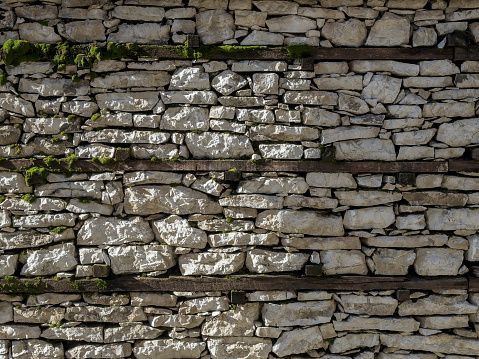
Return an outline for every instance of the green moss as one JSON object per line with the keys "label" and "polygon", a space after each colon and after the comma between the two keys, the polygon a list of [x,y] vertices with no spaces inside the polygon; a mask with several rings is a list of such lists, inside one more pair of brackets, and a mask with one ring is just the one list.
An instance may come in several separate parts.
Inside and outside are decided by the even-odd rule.
{"label": "green moss", "polygon": [[75,82],[79,82],[80,80],[79,76],[77,75],[72,75],[72,81]]}
{"label": "green moss", "polygon": [[71,170],[73,169],[73,165],[78,161],[79,157],[77,155],[73,154],[71,154],[71,155],[61,160],[65,162],[66,162],[69,170]]}
{"label": "green moss", "polygon": [[8,275],[3,278],[7,281],[14,281],[18,279],[18,277],[9,275]]}
{"label": "green moss", "polygon": [[92,64],[91,65],[91,60],[89,56],[81,53],[79,54],[77,54],[74,60],[74,64],[75,64],[80,68],[90,68]]}
{"label": "green moss", "polygon": [[51,232],[56,234],[60,234],[68,228],[69,227],[63,226],[56,226],[58,227],[51,228],[50,231]]}
{"label": "green moss", "polygon": [[4,86],[8,81],[7,80],[7,75],[0,75],[0,86]]}
{"label": "green moss", "polygon": [[225,219],[227,223],[233,223],[234,221],[234,219],[230,217],[228,217]]}
{"label": "green moss", "polygon": [[291,45],[284,47],[284,48],[288,54],[289,57],[293,59],[297,58],[310,57],[311,55],[311,51],[313,47],[306,45]]}
{"label": "green moss", "polygon": [[96,72],[91,71],[90,74],[90,80],[92,81],[99,76],[98,75]]}
{"label": "green moss", "polygon": [[25,55],[29,52],[30,48],[30,44],[28,41],[20,40],[16,40],[8,39],[4,44],[0,52],[1,57],[5,65],[10,66],[8,65],[17,64],[18,59]]}
{"label": "green moss", "polygon": [[114,59],[118,59],[132,57],[138,57],[138,53],[140,49],[140,45],[133,43],[128,43],[124,44],[120,43],[111,43],[111,42],[107,44],[106,50],[100,51],[96,51],[95,57],[99,60]]}
{"label": "green moss", "polygon": [[57,67],[57,71],[64,71],[66,68],[66,64],[59,64]]}
{"label": "green moss", "polygon": [[100,61],[102,59],[101,56],[101,50],[100,48],[95,46],[91,46],[89,50],[89,54],[88,54],[90,58],[95,58]]}
{"label": "green moss", "polygon": [[1,197],[0,198],[0,203],[2,203],[8,198],[4,196],[3,196]]}
{"label": "green moss", "polygon": [[85,197],[82,197],[77,199],[82,203],[89,203],[91,200],[90,199]]}
{"label": "green moss", "polygon": [[49,173],[49,171],[45,168],[37,167],[33,167],[27,170],[26,169],[25,177],[25,181],[27,186],[31,186],[32,184],[32,180],[39,175],[41,175],[44,183]]}
{"label": "green moss", "polygon": [[68,42],[62,42],[64,43],[59,43],[56,47],[56,52],[52,60],[53,64],[58,65],[72,63],[74,62],[72,53],[71,52],[71,48]]}
{"label": "green moss", "polygon": [[69,114],[67,118],[69,119],[73,119],[77,118],[77,115],[73,114],[70,115]]}
{"label": "green moss", "polygon": [[108,282],[105,280],[98,278],[94,280],[94,281],[96,285],[99,290],[106,290],[108,287]]}
{"label": "green moss", "polygon": [[90,119],[90,121],[94,122],[95,121],[100,117],[101,117],[101,113],[96,113],[92,115]]}
{"label": "green moss", "polygon": [[161,160],[157,158],[159,157],[154,156],[152,157],[151,157],[150,161],[153,162],[157,162]]}
{"label": "green moss", "polygon": [[51,138],[50,141],[52,143],[57,143],[62,141],[62,139],[58,138]]}
{"label": "green moss", "polygon": [[36,201],[36,196],[32,194],[25,194],[20,198],[24,201],[31,204],[32,203]]}
{"label": "green moss", "polygon": [[259,49],[268,48],[265,46],[241,46],[227,45],[224,45],[216,47],[217,50],[224,53],[236,53]]}
{"label": "green moss", "polygon": [[41,21],[37,21],[38,23],[44,26],[48,26],[48,21],[43,20]]}

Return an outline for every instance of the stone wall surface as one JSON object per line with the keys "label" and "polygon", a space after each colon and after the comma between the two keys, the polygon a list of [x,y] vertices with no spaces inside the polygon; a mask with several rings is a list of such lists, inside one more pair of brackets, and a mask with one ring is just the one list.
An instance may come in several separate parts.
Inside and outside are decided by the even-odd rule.
{"label": "stone wall surface", "polygon": [[[436,58],[328,60],[315,59],[308,67],[302,59],[235,59],[234,52],[252,48],[221,48],[232,53],[230,59],[191,59],[192,48],[180,59],[154,57],[154,51],[184,44],[188,35],[199,35],[201,57],[207,57],[209,45],[346,47],[411,48],[467,46],[479,41],[479,0],[299,0],[295,1],[153,0],[2,0],[0,8],[0,92],[0,278],[0,358],[158,358],[251,359],[255,358],[396,359],[479,359],[479,295],[466,282],[479,274],[479,155],[479,61]],[[213,280],[265,276],[272,279],[308,277],[331,279],[351,276],[357,280],[403,279],[444,280],[444,288],[400,290],[303,290],[192,290],[108,290],[110,283],[140,277],[189,282],[207,276]],[[64,41],[90,49],[79,57],[62,62],[44,53],[40,59],[28,58],[27,41],[31,52]],[[120,52],[115,43],[157,45],[149,58],[136,54],[133,45],[126,56],[97,57],[97,48]],[[72,280],[66,292],[39,290],[44,280]],[[98,291],[81,293],[79,279],[94,282]],[[447,288],[450,279],[467,279],[462,289]],[[476,45],[445,52],[474,51]],[[413,170],[390,170],[415,163]],[[314,169],[315,163],[323,165],[332,171]],[[299,170],[299,164],[310,164],[310,170]],[[14,289],[21,281],[26,290]],[[273,168],[285,163],[286,171]]]}

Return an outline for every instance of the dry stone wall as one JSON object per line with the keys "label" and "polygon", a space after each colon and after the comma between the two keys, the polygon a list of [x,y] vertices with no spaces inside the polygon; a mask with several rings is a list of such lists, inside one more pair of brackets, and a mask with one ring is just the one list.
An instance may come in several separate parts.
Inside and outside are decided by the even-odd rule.
{"label": "dry stone wall", "polygon": [[[232,59],[194,59],[194,50],[180,59],[138,56],[130,44],[128,54],[107,59],[87,52],[88,61],[58,61],[43,53],[41,61],[25,62],[21,41],[51,45],[63,41],[103,49],[109,43],[182,45],[189,35],[199,35],[204,58],[209,45],[348,47],[443,47],[473,44],[479,40],[479,0],[299,0],[295,1],[143,0],[53,0],[47,1],[5,0],[0,3],[0,59],[0,293],[0,358],[216,358],[435,359],[479,359],[479,286],[471,284],[479,271],[479,172],[477,148],[479,143],[479,60],[437,58],[411,59],[314,60],[309,63],[292,57],[299,48],[289,48],[290,59],[235,59],[234,52],[252,49],[223,47]],[[257,287],[256,278],[269,279],[268,290]],[[165,289],[171,282],[183,290]],[[201,290],[194,284],[208,278]],[[335,279],[343,285],[332,288]]]}

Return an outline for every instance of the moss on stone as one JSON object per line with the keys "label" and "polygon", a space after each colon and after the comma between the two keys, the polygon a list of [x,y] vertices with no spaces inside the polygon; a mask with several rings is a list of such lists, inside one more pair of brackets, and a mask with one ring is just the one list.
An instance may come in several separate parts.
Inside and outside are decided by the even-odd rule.
{"label": "moss on stone", "polygon": [[31,186],[33,184],[32,180],[39,175],[41,175],[43,179],[43,181],[45,181],[49,173],[49,172],[46,168],[38,167],[33,167],[27,170],[26,169],[25,178],[25,182],[27,186]]}
{"label": "moss on stone", "polygon": [[90,119],[90,121],[94,122],[95,121],[100,117],[101,117],[101,113],[96,113],[92,115]]}
{"label": "moss on stone", "polygon": [[31,204],[32,203],[36,201],[36,196],[32,194],[25,194],[20,198],[24,201]]}
{"label": "moss on stone", "polygon": [[51,232],[56,234],[60,234],[68,228],[69,227],[63,226],[56,226],[58,227],[51,228],[50,231]]}
{"label": "moss on stone", "polygon": [[5,75],[0,75],[0,86],[4,86],[7,82],[7,76]]}

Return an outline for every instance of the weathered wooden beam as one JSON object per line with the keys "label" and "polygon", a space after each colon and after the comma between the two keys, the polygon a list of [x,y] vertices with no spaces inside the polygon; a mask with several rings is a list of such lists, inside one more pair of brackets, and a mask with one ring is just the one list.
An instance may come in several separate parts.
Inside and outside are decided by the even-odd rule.
{"label": "weathered wooden beam", "polygon": [[317,60],[394,60],[415,61],[441,59],[454,59],[454,50],[451,48],[444,49],[428,48],[327,48],[317,48],[311,51],[311,57]]}
{"label": "weathered wooden beam", "polygon": [[[66,161],[51,162],[47,165],[41,160],[14,159],[0,161],[0,171],[11,171],[26,170],[33,167],[44,167],[53,171],[66,172],[91,172],[114,171],[134,171],[147,170],[170,171],[226,171],[233,170],[250,172],[269,171],[314,172],[338,172],[361,173],[442,173],[452,170],[448,161],[434,162],[429,161],[417,162],[331,162],[309,161],[288,161],[262,160],[253,162],[248,160],[182,160],[174,161],[168,160],[162,161],[136,160],[112,161],[106,164],[95,161],[85,160],[79,160],[69,165]],[[453,161],[455,167],[462,171],[466,168],[479,169],[479,161]]]}
{"label": "weathered wooden beam", "polygon": [[454,172],[466,171],[467,172],[478,172],[479,170],[479,161],[477,160],[450,160],[449,163],[449,171]]}
{"label": "weathered wooden beam", "polygon": [[455,48],[454,49],[454,61],[456,61],[477,60],[479,57],[479,49],[476,47],[457,47]]}
{"label": "weathered wooden beam", "polygon": [[472,287],[472,291],[479,291],[479,280],[475,280],[471,286],[466,278],[437,277],[431,278],[415,277],[411,278],[401,277],[384,277],[348,276],[337,278],[314,277],[272,276],[234,276],[227,278],[199,277],[185,277],[151,278],[124,276],[109,280],[98,279],[78,280],[72,281],[65,279],[60,280],[50,279],[20,279],[0,280],[0,293],[39,293],[46,292],[59,293],[82,292],[129,292],[148,291],[152,292],[173,291],[218,291],[241,290],[373,290],[395,290],[399,289],[424,290],[467,289]]}

